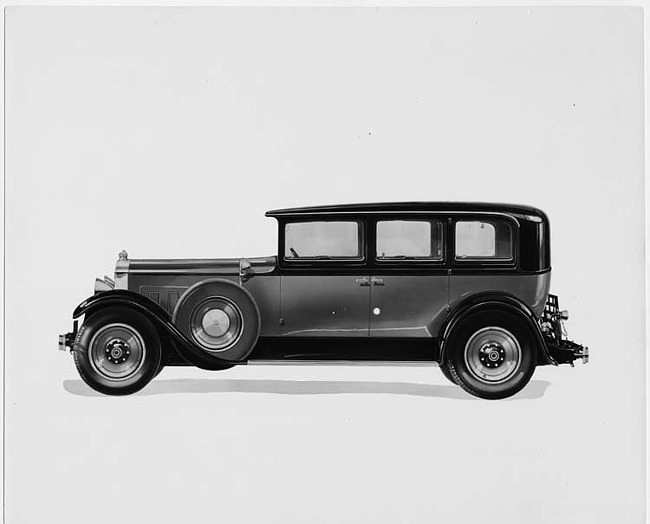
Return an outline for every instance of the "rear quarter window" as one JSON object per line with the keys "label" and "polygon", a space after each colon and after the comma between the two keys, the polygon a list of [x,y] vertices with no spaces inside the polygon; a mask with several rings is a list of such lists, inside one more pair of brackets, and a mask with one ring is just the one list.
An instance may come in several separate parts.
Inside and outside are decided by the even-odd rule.
{"label": "rear quarter window", "polygon": [[492,219],[488,220],[458,220],[455,225],[455,259],[460,260],[470,260],[475,259],[504,261],[513,260],[513,229],[510,223],[504,220]]}

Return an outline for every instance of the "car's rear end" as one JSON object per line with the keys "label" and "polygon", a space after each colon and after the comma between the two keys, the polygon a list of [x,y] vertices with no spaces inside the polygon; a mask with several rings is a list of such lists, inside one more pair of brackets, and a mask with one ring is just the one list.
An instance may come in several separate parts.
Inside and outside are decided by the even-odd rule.
{"label": "car's rear end", "polygon": [[559,305],[559,300],[557,295],[549,294],[544,310],[539,320],[540,326],[544,339],[548,353],[553,360],[555,364],[561,364],[568,363],[573,366],[574,361],[579,359],[586,364],[589,360],[589,351],[587,347],[568,339],[565,324],[569,317],[568,310],[560,310]]}

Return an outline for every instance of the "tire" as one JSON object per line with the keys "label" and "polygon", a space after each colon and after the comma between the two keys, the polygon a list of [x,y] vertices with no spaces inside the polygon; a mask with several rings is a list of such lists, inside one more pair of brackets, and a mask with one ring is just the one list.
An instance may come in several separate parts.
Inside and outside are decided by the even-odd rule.
{"label": "tire", "polygon": [[446,361],[440,365],[440,369],[442,373],[452,384],[457,385],[457,384],[452,376],[447,363]]}
{"label": "tire", "polygon": [[159,337],[152,323],[145,317],[139,313],[127,308],[108,308],[94,313],[85,319],[73,345],[73,358],[77,369],[83,381],[96,391],[109,395],[126,395],[134,393],[145,387],[161,368],[162,351]]}
{"label": "tire", "polygon": [[218,279],[202,282],[188,289],[178,302],[173,315],[173,322],[184,335],[195,344],[196,349],[191,356],[197,365],[205,369],[223,369],[229,367],[228,361],[242,361],[250,354],[258,339],[260,327],[260,317],[258,307],[249,292],[232,282]]}
{"label": "tire", "polygon": [[450,375],[459,386],[472,395],[486,399],[500,399],[510,397],[522,389],[529,381],[535,369],[536,363],[536,346],[532,329],[524,319],[510,312],[490,310],[472,314],[462,321],[454,330],[447,342],[449,353],[447,359]]}

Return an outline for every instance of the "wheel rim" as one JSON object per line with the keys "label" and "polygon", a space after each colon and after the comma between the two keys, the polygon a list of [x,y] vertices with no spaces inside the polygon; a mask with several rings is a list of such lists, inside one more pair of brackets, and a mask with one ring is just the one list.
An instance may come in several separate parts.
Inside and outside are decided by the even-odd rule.
{"label": "wheel rim", "polygon": [[146,346],[142,337],[136,330],[125,324],[113,323],[100,328],[93,337],[89,345],[89,360],[94,370],[99,374],[112,381],[122,381],[128,379],[139,371],[144,363],[146,352]]}
{"label": "wheel rim", "polygon": [[465,363],[470,373],[475,377],[483,382],[494,384],[503,383],[512,377],[518,370],[521,364],[521,348],[517,339],[512,333],[502,327],[490,326],[475,332],[466,344],[464,353]]}
{"label": "wheel rim", "polygon": [[225,351],[236,343],[242,335],[244,322],[242,312],[235,303],[224,297],[211,297],[199,303],[194,309],[190,318],[191,333],[195,341],[202,347],[208,351],[213,352]]}

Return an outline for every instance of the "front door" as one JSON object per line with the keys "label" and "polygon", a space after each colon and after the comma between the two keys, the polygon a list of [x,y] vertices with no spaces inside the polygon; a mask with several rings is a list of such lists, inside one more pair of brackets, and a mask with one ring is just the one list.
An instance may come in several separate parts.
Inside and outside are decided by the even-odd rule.
{"label": "front door", "polygon": [[292,337],[367,337],[369,328],[370,281],[365,264],[366,254],[363,223],[358,219],[338,219],[294,221],[285,224],[280,249],[282,258],[280,302],[280,321],[282,335]]}
{"label": "front door", "polygon": [[370,278],[366,275],[338,274],[334,271],[320,274],[297,274],[281,275],[281,320],[284,336],[331,337],[367,337],[369,325],[368,314],[370,298]]}

